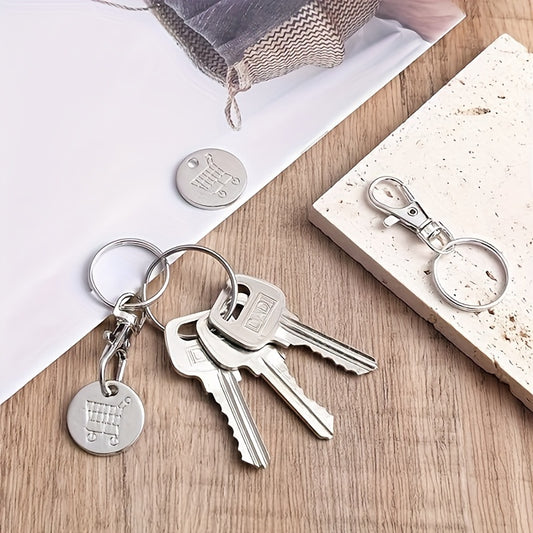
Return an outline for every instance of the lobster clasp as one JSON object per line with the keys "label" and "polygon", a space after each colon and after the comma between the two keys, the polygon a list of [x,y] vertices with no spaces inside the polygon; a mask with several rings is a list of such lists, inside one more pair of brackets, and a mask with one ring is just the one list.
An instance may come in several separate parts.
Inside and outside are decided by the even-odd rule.
{"label": "lobster clasp", "polygon": [[[389,215],[384,219],[384,224],[387,228],[398,223],[412,231],[436,253],[447,253],[452,250],[443,251],[453,239],[451,232],[440,222],[436,221],[429,217],[423,208],[405,184],[398,178],[391,176],[382,176],[373,181],[368,188],[368,199],[377,209]],[[389,204],[379,199],[376,193],[380,184],[385,185],[384,195],[396,200],[400,205]]]}
{"label": "lobster clasp", "polygon": [[145,320],[145,315],[144,310],[139,317],[136,313],[124,311],[121,306],[136,295],[127,292],[117,300],[113,313],[116,319],[116,325],[113,331],[107,331],[103,334],[107,342],[100,358],[99,367],[99,379],[102,391],[105,396],[111,396],[113,392],[107,383],[106,376],[106,369],[109,362],[115,355],[118,359],[115,381],[122,381],[127,361],[127,352],[130,346],[130,339],[133,334],[139,332]]}

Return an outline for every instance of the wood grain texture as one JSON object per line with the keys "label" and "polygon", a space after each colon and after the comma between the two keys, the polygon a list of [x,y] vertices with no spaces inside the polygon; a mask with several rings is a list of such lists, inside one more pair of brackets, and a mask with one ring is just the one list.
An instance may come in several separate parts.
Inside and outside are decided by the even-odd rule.
{"label": "wood grain texture", "polygon": [[[242,386],[273,459],[267,471],[257,471],[240,463],[231,434],[216,407],[196,382],[181,378],[171,371],[160,332],[147,327],[133,343],[126,379],[145,402],[147,421],[142,437],[128,452],[105,459],[84,454],[70,440],[64,423],[67,403],[80,386],[94,380],[104,323],[0,408],[0,532],[187,532],[206,531],[265,532],[438,531],[533,532],[533,416],[495,378],[483,372],[306,221],[308,208],[314,201],[495,38],[505,31],[533,50],[533,15],[530,1],[466,0],[459,2],[469,18],[316,145],[202,242],[223,254],[240,271],[262,277],[284,287],[291,309],[314,326],[377,356],[380,370],[358,379],[300,349],[289,351],[288,365],[306,392],[336,415],[334,440],[318,441],[275,396],[265,384],[246,375]],[[173,266],[172,286],[155,312],[166,319],[208,307],[224,278],[220,268],[203,256],[188,254]]]}

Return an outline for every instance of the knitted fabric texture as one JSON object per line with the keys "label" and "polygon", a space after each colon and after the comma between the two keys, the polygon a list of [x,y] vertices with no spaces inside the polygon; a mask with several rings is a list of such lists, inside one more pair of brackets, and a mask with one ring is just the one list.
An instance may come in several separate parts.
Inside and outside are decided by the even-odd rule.
{"label": "knitted fabric texture", "polygon": [[250,89],[254,84],[280,76],[306,65],[332,67],[341,63],[344,57],[344,42],[374,16],[382,0],[194,0],[166,0],[154,4],[153,11],[160,21],[201,71],[226,86],[228,93],[226,116],[229,124],[235,129],[240,129],[241,117],[235,98],[239,92]]}
{"label": "knitted fabric texture", "polygon": [[333,67],[342,62],[345,53],[344,42],[374,16],[395,20],[405,27],[411,29],[428,41],[436,39],[458,19],[461,12],[452,0],[156,0],[151,8],[160,21],[202,72],[226,86],[228,93],[226,115],[229,125],[238,130],[242,120],[235,98],[238,93],[250,89],[254,84],[274,78],[306,65]]}

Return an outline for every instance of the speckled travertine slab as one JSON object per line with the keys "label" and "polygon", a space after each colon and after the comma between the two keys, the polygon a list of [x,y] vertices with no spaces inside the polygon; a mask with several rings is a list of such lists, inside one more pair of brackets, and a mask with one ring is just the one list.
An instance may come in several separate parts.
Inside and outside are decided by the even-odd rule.
{"label": "speckled travertine slab", "polygon": [[[309,215],[310,220],[369,271],[484,369],[497,375],[529,408],[533,406],[533,55],[508,35],[499,38],[314,204]],[[444,302],[432,284],[431,263],[434,256],[430,249],[411,232],[398,224],[386,229],[382,223],[385,216],[372,206],[367,199],[368,184],[381,175],[395,175],[405,182],[431,217],[443,221],[456,237],[475,236],[485,238],[503,251],[510,265],[511,283],[505,300],[491,310],[473,313],[458,310]],[[456,272],[457,284],[466,286],[459,267]],[[486,270],[487,285],[493,281],[492,266]]]}

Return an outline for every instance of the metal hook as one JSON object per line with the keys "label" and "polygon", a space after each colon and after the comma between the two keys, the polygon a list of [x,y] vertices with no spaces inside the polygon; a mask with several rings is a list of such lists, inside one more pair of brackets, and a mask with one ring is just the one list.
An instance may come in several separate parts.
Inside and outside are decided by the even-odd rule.
{"label": "metal hook", "polygon": [[[440,222],[436,221],[429,217],[425,211],[405,184],[398,178],[391,176],[382,176],[373,181],[368,188],[368,197],[370,202],[379,210],[389,215],[384,219],[384,224],[387,228],[399,222],[402,225],[412,231],[435,252],[439,254],[449,253],[454,249],[447,246],[454,238],[450,231]],[[384,182],[392,182],[395,188],[399,191],[406,201],[405,205],[398,207],[387,204],[379,200],[376,196],[376,192],[377,186]],[[439,242],[441,246],[435,246],[435,241]]]}
{"label": "metal hook", "polygon": [[127,293],[118,298],[113,313],[116,319],[116,325],[114,331],[106,331],[104,335],[107,343],[100,358],[99,367],[99,379],[102,392],[105,396],[111,396],[113,392],[107,383],[106,376],[106,369],[108,364],[112,357],[118,356],[118,363],[115,381],[122,381],[127,361],[127,352],[130,346],[130,339],[133,333],[138,333],[145,321],[146,315],[143,311],[140,317],[132,313],[123,310],[122,305],[136,295],[132,293]]}

